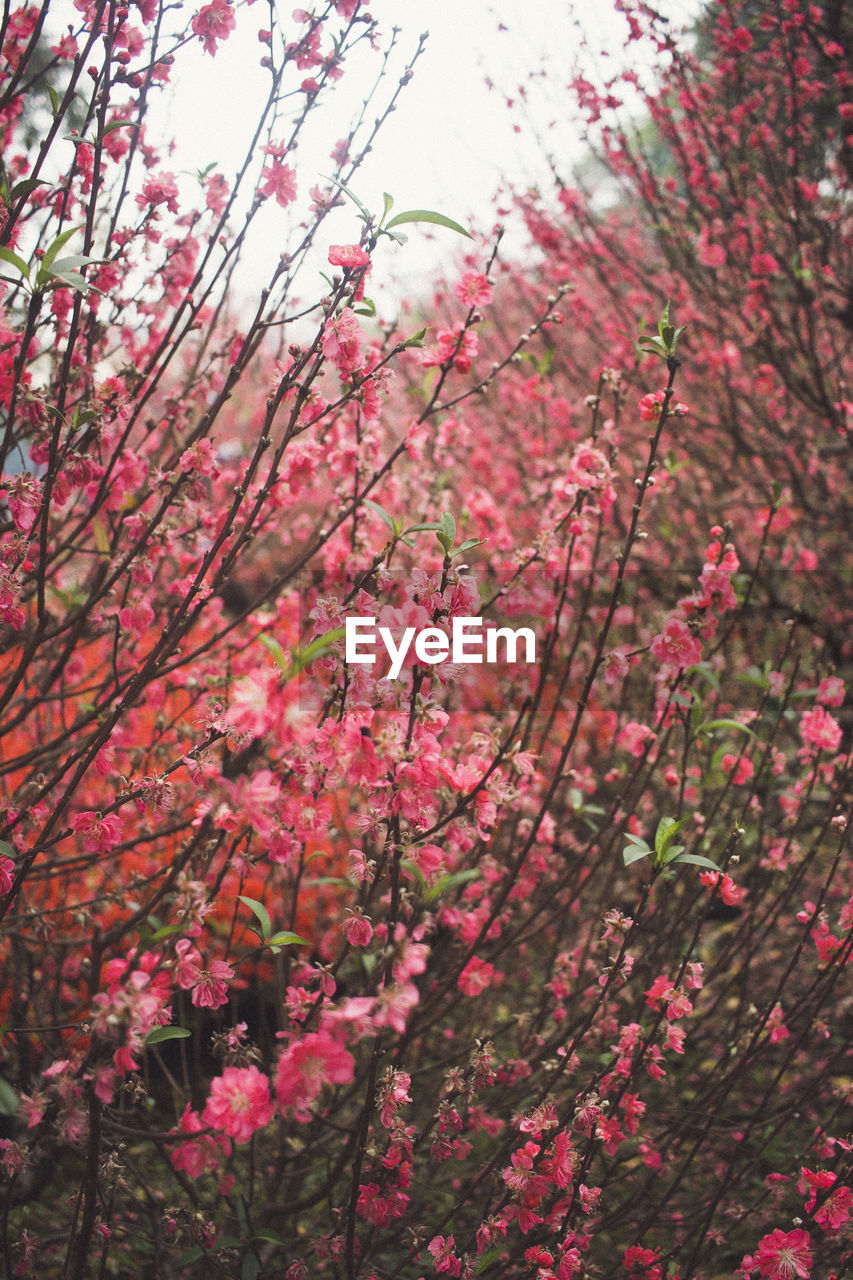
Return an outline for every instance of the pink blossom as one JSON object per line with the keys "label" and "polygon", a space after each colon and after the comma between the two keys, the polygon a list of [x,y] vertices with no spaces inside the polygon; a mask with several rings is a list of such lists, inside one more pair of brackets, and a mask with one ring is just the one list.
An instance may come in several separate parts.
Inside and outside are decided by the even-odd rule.
{"label": "pink blossom", "polygon": [[328,260],[331,265],[338,266],[350,271],[368,265],[370,261],[369,254],[358,245],[354,244],[346,245],[331,245],[328,252]]}
{"label": "pink blossom", "polygon": [[258,193],[264,198],[274,197],[278,205],[282,208],[286,208],[296,199],[297,191],[295,170],[275,159],[261,171],[262,184]]}
{"label": "pink blossom", "polygon": [[478,996],[488,989],[494,979],[495,969],[491,963],[485,962],[474,956],[468,962],[460,974],[457,983],[460,990],[467,996]]}
{"label": "pink blossom", "polygon": [[812,710],[804,713],[800,721],[800,733],[807,746],[822,750],[836,751],[840,743],[842,734],[840,726],[836,720],[826,711],[824,707],[819,705]]}
{"label": "pink blossom", "polygon": [[616,745],[628,751],[637,758],[641,757],[646,751],[646,743],[654,741],[656,736],[653,730],[647,725],[634,721],[630,721],[623,726],[616,739]]}
{"label": "pink blossom", "polygon": [[217,50],[217,41],[225,41],[235,27],[236,21],[231,0],[214,0],[209,4],[204,6],[194,18],[191,25],[193,33],[201,38],[205,52],[213,56]]}
{"label": "pink blossom", "polygon": [[446,1273],[458,1277],[461,1273],[461,1262],[454,1252],[455,1237],[451,1234],[447,1238],[437,1235],[429,1242],[428,1249],[433,1257],[436,1273]]}
{"label": "pink blossom", "polygon": [[14,881],[15,869],[15,865],[12,860],[4,856],[0,856],[0,895],[6,895],[10,890]]}
{"label": "pink blossom", "polygon": [[453,287],[454,294],[462,304],[468,307],[482,307],[487,305],[492,301],[493,289],[484,273],[469,272],[463,274],[459,281]]}
{"label": "pink blossom", "polygon": [[[639,403],[639,413],[642,421],[657,422],[661,415],[666,399],[664,390],[644,395]],[[670,400],[668,412],[672,415],[683,416],[689,412],[688,407],[680,402]]]}
{"label": "pink blossom", "polygon": [[327,321],[324,331],[322,342],[323,353],[326,358],[333,361],[342,377],[346,377],[362,367],[364,360],[361,350],[362,335],[354,312],[348,307],[342,309],[338,314]]}
{"label": "pink blossom", "polygon": [[372,939],[374,930],[370,920],[359,911],[353,914],[347,922],[345,928],[347,939],[351,946],[367,946]]}
{"label": "pink blossom", "polygon": [[843,681],[838,677],[833,676],[822,679],[819,684],[816,697],[817,701],[825,706],[839,706],[843,704],[845,693],[845,686]]}
{"label": "pink blossom", "polygon": [[761,1240],[754,1261],[763,1280],[809,1280],[812,1257],[810,1248],[811,1240],[807,1232],[799,1228],[787,1233],[777,1228]]}
{"label": "pink blossom", "polygon": [[[223,1158],[231,1154],[231,1144],[230,1139],[222,1134],[206,1134],[186,1143],[178,1145],[171,1151],[171,1160],[174,1167],[187,1173],[195,1179],[206,1172],[216,1172],[222,1165]],[[197,1113],[187,1103],[179,1124],[179,1131],[184,1134],[197,1134],[204,1130],[206,1126]]]}
{"label": "pink blossom", "polygon": [[648,1249],[638,1245],[634,1245],[626,1249],[623,1255],[623,1266],[631,1280],[662,1280],[663,1273],[660,1266],[660,1254],[658,1249]]}
{"label": "pink blossom", "polygon": [[664,667],[683,668],[695,665],[701,661],[701,642],[693,636],[685,622],[675,617],[670,617],[665,624],[663,630],[653,640],[650,646],[651,654],[659,660]]}
{"label": "pink blossom", "polygon": [[732,774],[732,780],[735,785],[743,785],[754,775],[754,766],[748,758],[743,757],[739,758],[731,753],[725,753],[722,758],[722,767],[725,772]]}
{"label": "pink blossom", "polygon": [[142,193],[136,196],[136,203],[140,209],[153,209],[164,203],[169,213],[178,214],[177,194],[178,195],[176,180],[172,173],[162,172],[146,179],[143,185]]}
{"label": "pink blossom", "polygon": [[269,1081],[255,1066],[243,1067],[227,1067],[219,1077],[215,1077],[211,1083],[211,1091],[203,1113],[203,1120],[212,1127],[223,1130],[238,1143],[248,1142],[255,1131],[267,1125],[273,1119],[274,1107],[270,1094]]}
{"label": "pink blossom", "polygon": [[123,826],[118,814],[110,814],[103,816],[99,813],[88,811],[76,815],[72,823],[74,831],[83,835],[83,849],[89,853],[105,852],[122,842]]}
{"label": "pink blossom", "polygon": [[321,1029],[293,1042],[278,1060],[275,1084],[277,1100],[281,1111],[292,1111],[294,1118],[303,1123],[311,1120],[310,1107],[326,1084],[346,1084],[354,1078],[354,1061],[347,1049],[327,1031]]}
{"label": "pink blossom", "polygon": [[234,975],[234,971],[225,961],[215,960],[210,963],[209,968],[201,972],[197,985],[193,988],[191,998],[192,1004],[197,1007],[217,1008],[227,1003],[228,999],[228,983]]}
{"label": "pink blossom", "polygon": [[744,888],[736,886],[729,874],[710,870],[700,873],[700,881],[705,887],[717,889],[722,900],[729,905],[739,905],[744,899],[746,892]]}
{"label": "pink blossom", "polygon": [[438,346],[426,349],[421,358],[421,363],[426,367],[451,364],[462,374],[470,371],[472,360],[478,349],[478,338],[476,333],[459,326],[453,329],[440,329],[436,335]]}

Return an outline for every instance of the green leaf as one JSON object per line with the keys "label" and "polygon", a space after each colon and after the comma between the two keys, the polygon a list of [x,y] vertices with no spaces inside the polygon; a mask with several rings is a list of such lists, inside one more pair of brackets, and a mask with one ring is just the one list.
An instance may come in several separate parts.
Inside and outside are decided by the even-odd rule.
{"label": "green leaf", "polygon": [[191,1033],[188,1029],[177,1026],[162,1026],[154,1028],[145,1038],[144,1043],[147,1046],[153,1046],[169,1040],[189,1038]]}
{"label": "green leaf", "polygon": [[424,345],[423,340],[427,332],[427,328],[423,328],[401,344],[402,349],[411,348],[420,348]]}
{"label": "green leaf", "polygon": [[16,1113],[19,1106],[19,1101],[18,1096],[15,1090],[5,1078],[0,1077],[0,1114],[9,1116]]}
{"label": "green leaf", "polygon": [[267,910],[263,903],[252,898],[242,895],[238,895],[239,900],[246,904],[257,918],[260,926],[260,931],[254,927],[253,930],[264,940],[268,939],[272,929],[271,921]]}
{"label": "green leaf", "polygon": [[444,512],[441,517],[441,521],[436,534],[437,539],[447,555],[451,554],[456,533],[456,521],[450,512]]}
{"label": "green leaf", "polygon": [[281,1245],[284,1245],[286,1242],[281,1236],[271,1229],[264,1229],[254,1233],[252,1237],[253,1240],[258,1240]]}
{"label": "green leaf", "polygon": [[81,254],[77,254],[64,257],[55,261],[52,265],[52,273],[58,274],[94,263],[101,263],[105,261],[104,259],[95,258],[89,255]]}
{"label": "green leaf", "polygon": [[684,854],[680,854],[671,861],[677,864],[681,863],[695,865],[714,870],[719,872],[721,870],[719,866],[711,860],[701,855],[689,853]]}
{"label": "green leaf", "polygon": [[651,855],[652,851],[648,845],[644,843],[641,845],[638,843],[633,845],[627,846],[623,849],[623,862],[626,867],[643,858]]}
{"label": "green leaf", "polygon": [[250,1252],[245,1255],[242,1263],[240,1280],[258,1280],[260,1273],[260,1263],[257,1257],[254,1253]]}
{"label": "green leaf", "polygon": [[727,718],[721,718],[703,722],[698,728],[696,733],[709,732],[716,729],[726,729],[739,730],[751,736],[756,736],[753,730],[747,726],[733,719]]}
{"label": "green leaf", "polygon": [[159,928],[151,935],[148,941],[154,943],[161,941],[176,934],[185,932],[185,925],[167,925]]}
{"label": "green leaf", "polygon": [[13,251],[5,247],[0,247],[0,261],[4,261],[10,265],[15,267],[24,280],[28,280],[30,268],[26,261]]}
{"label": "green leaf", "polygon": [[60,104],[60,98],[58,93],[53,87],[48,85],[47,87],[47,91],[51,105],[52,115],[56,118],[59,112]]}
{"label": "green leaf", "polygon": [[92,287],[80,273],[71,271],[63,273],[51,269],[43,279],[40,271],[36,281],[37,287],[42,287],[50,281],[59,281],[67,287],[71,287],[81,292],[86,292],[88,288]]}
{"label": "green leaf", "polygon": [[441,896],[455,888],[479,878],[480,872],[475,867],[446,875],[440,878],[432,888],[424,895],[426,903],[431,903],[435,901]]}
{"label": "green leaf", "polygon": [[14,858],[14,848],[8,842],[0,840],[0,856]]}
{"label": "green leaf", "polygon": [[660,819],[655,835],[654,844],[655,855],[657,859],[664,861],[670,846],[679,830],[684,826],[688,819],[683,819],[679,821],[669,817],[664,817]]}
{"label": "green leaf", "polygon": [[58,236],[46,250],[40,266],[39,275],[40,277],[44,271],[46,273],[56,259],[59,252],[70,239],[75,234],[83,228],[73,227],[67,229]]}
{"label": "green leaf", "polygon": [[427,522],[410,526],[402,532],[406,534],[424,531],[435,531],[440,529],[441,525],[436,522]]}
{"label": "green leaf", "polygon": [[410,860],[405,858],[401,858],[400,863],[401,869],[409,876],[416,881],[422,893],[427,891],[428,883],[426,878],[421,870],[415,863]]}
{"label": "green leaf", "polygon": [[101,139],[106,138],[108,135],[121,128],[128,127],[135,127],[135,121],[127,119],[118,119],[107,124],[100,136]]}
{"label": "green leaf", "polygon": [[10,200],[14,201],[28,195],[40,185],[51,185],[46,180],[35,178],[29,178],[16,183],[9,193]]}
{"label": "green leaf", "polygon": [[265,945],[276,952],[282,947],[292,945],[297,945],[312,946],[311,942],[300,935],[290,931],[280,931],[268,937],[265,936]]}
{"label": "green leaf", "polygon": [[353,308],[355,314],[367,317],[373,317],[377,314],[375,304],[370,298],[362,298],[362,305]]}
{"label": "green leaf", "polygon": [[338,188],[350,199],[356,204],[365,220],[369,222],[372,221],[372,217],[365,205],[361,201],[350,188],[338,180],[332,177],[324,175],[320,175],[324,181],[328,181]]}
{"label": "green leaf", "polygon": [[383,195],[384,208],[382,218],[382,223],[392,208],[394,203],[393,197],[385,191]]}
{"label": "green leaf", "polygon": [[362,499],[362,505],[366,506],[377,513],[382,519],[393,535],[397,536],[400,531],[400,527],[397,521],[382,507],[377,503],[369,499]]}
{"label": "green leaf", "polygon": [[292,678],[297,675],[314,660],[324,654],[345,636],[345,628],[341,627],[334,629],[315,639],[303,649],[299,649],[294,652],[288,678]]}
{"label": "green leaf", "polygon": [[483,1272],[503,1255],[503,1251],[496,1247],[489,1250],[478,1259],[475,1269],[475,1274],[479,1274]]}
{"label": "green leaf", "polygon": [[410,223],[428,223],[444,227],[454,231],[468,238],[473,238],[468,231],[457,222],[435,211],[422,210],[409,210],[396,215],[387,223],[384,229],[387,231],[394,227]]}
{"label": "green leaf", "polygon": [[176,1265],[180,1267],[185,1267],[206,1256],[204,1250],[200,1245],[196,1245],[179,1257],[176,1261]]}
{"label": "green leaf", "polygon": [[473,537],[465,540],[453,553],[454,558],[476,546],[483,544],[485,540],[477,537]]}
{"label": "green leaf", "polygon": [[663,858],[664,865],[668,865],[677,859],[679,854],[684,850],[685,846],[680,844],[669,847]]}
{"label": "green leaf", "polygon": [[279,668],[283,673],[287,673],[289,669],[289,664],[287,656],[282,646],[274,637],[261,633],[258,637],[259,641],[267,650],[271,655]]}
{"label": "green leaf", "polygon": [[99,554],[109,556],[111,548],[110,540],[100,515],[96,515],[93,519],[92,524],[92,528],[96,546]]}

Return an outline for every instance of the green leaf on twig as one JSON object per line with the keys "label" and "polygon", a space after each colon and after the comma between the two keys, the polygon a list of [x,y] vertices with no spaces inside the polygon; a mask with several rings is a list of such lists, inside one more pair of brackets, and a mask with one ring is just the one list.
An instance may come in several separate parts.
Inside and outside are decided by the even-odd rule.
{"label": "green leaf on twig", "polygon": [[429,210],[418,209],[405,211],[394,216],[383,228],[386,232],[397,226],[413,223],[427,223],[441,226],[454,231],[468,238],[472,238],[470,233],[457,222],[442,214]]}
{"label": "green leaf on twig", "polygon": [[279,931],[265,939],[265,945],[276,954],[285,946],[293,945],[312,946],[311,942],[295,932],[289,931]]}
{"label": "green leaf on twig", "polygon": [[178,1026],[161,1026],[153,1029],[145,1038],[144,1044],[147,1046],[153,1046],[170,1040],[188,1038],[192,1034],[188,1029]]}
{"label": "green leaf on twig", "polygon": [[269,938],[272,931],[272,926],[268,911],[262,902],[243,895],[238,895],[239,900],[248,906],[259,922],[259,927],[251,926],[253,930],[264,942]]}

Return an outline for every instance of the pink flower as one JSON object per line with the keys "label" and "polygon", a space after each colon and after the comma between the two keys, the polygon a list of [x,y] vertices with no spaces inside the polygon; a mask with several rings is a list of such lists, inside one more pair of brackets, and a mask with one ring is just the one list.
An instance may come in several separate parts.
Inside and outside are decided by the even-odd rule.
{"label": "pink flower", "polygon": [[230,0],[214,0],[209,4],[204,6],[194,18],[191,25],[193,33],[202,39],[204,51],[212,56],[217,52],[217,41],[224,41],[235,27],[236,21]]}
{"label": "pink flower", "polygon": [[348,942],[352,946],[367,946],[372,939],[374,931],[371,923],[360,911],[353,914],[346,924],[345,929]]}
{"label": "pink flower", "polygon": [[663,631],[654,638],[650,647],[652,655],[660,661],[662,666],[669,667],[684,668],[692,666],[701,661],[701,642],[692,635],[685,622],[675,617],[670,617],[664,626]]}
{"label": "pink flower", "polygon": [[761,1240],[754,1260],[759,1269],[760,1276],[768,1280],[808,1280],[812,1258],[810,1247],[810,1235],[800,1228],[786,1233],[777,1228]]}
{"label": "pink flower", "polygon": [[347,270],[353,270],[368,265],[370,261],[368,253],[358,245],[350,244],[346,245],[331,245],[328,252],[328,260],[331,265],[341,267]]}
{"label": "pink flower", "polygon": [[820,681],[817,693],[817,701],[825,706],[839,706],[843,703],[845,691],[844,683],[839,677],[831,676]]}
{"label": "pink flower", "polygon": [[227,1067],[220,1077],[215,1077],[211,1083],[211,1092],[203,1113],[203,1120],[212,1127],[223,1130],[238,1143],[247,1142],[256,1130],[262,1128],[272,1120],[274,1113],[268,1079],[254,1065],[245,1068]]}
{"label": "pink flower", "polygon": [[653,730],[647,725],[634,721],[629,721],[620,731],[616,740],[616,745],[628,751],[634,756],[638,758],[642,756],[646,750],[646,743],[654,740],[656,736]]}
{"label": "pink flower", "polygon": [[436,1273],[447,1273],[453,1276],[461,1276],[461,1262],[454,1252],[454,1237],[451,1233],[447,1238],[437,1235],[429,1242],[428,1249],[433,1257]]}
{"label": "pink flower", "polygon": [[490,963],[483,961],[474,956],[465,966],[459,976],[457,983],[460,990],[467,996],[478,996],[488,989],[492,982],[495,972],[494,966]]}
{"label": "pink flower", "polygon": [[817,706],[811,711],[804,713],[800,721],[800,733],[807,746],[832,751],[836,750],[840,743],[842,734],[839,724],[822,706]]}
{"label": "pink flower", "polygon": [[177,195],[178,195],[176,180],[173,174],[165,172],[150,176],[144,183],[141,194],[136,196],[136,203],[140,209],[152,209],[161,204],[165,204],[168,211],[174,214],[178,213]]}
{"label": "pink flower", "polygon": [[[170,1155],[174,1168],[187,1172],[193,1179],[206,1172],[215,1172],[221,1167],[223,1156],[230,1156],[231,1148],[230,1140],[222,1134],[206,1135],[175,1147]],[[198,1134],[206,1127],[197,1113],[187,1103],[179,1124],[179,1131],[184,1134]]]}
{"label": "pink flower", "polygon": [[193,989],[191,999],[195,1007],[217,1008],[227,1003],[228,999],[228,982],[234,975],[234,970],[224,961],[216,960],[210,963],[209,969],[202,971],[197,984]]}
{"label": "pink flower", "polygon": [[737,886],[729,875],[725,873],[721,874],[717,871],[705,871],[700,874],[700,882],[708,888],[716,888],[723,901],[729,905],[739,905],[745,896],[746,890]]}
{"label": "pink flower", "polygon": [[[665,392],[661,390],[654,393],[648,393],[639,401],[639,413],[642,421],[657,422],[661,415],[665,401]],[[681,403],[677,403],[671,400],[668,411],[670,415],[685,416],[689,411],[688,407]]]}
{"label": "pink flower", "polygon": [[484,273],[466,272],[453,288],[453,292],[462,304],[468,307],[480,307],[488,305],[491,301],[493,296],[493,289]]}
{"label": "pink flower", "polygon": [[275,159],[262,170],[261,177],[263,181],[259,191],[263,199],[273,196],[280,207],[285,208],[296,199],[297,191],[295,170]]}
{"label": "pink flower", "polygon": [[295,1119],[307,1123],[311,1118],[309,1107],[319,1095],[324,1085],[350,1083],[354,1074],[354,1060],[345,1047],[324,1029],[307,1035],[292,1044],[280,1057],[277,1065],[275,1086],[278,1103],[281,1111],[292,1110]]}
{"label": "pink flower", "polygon": [[14,881],[15,865],[13,861],[7,857],[3,856],[0,859],[0,895],[6,895],[10,890]]}
{"label": "pink flower", "polygon": [[88,811],[76,815],[72,824],[74,831],[83,835],[83,847],[87,853],[98,853],[107,851],[120,843],[123,832],[122,822],[116,813],[104,816],[99,813]]}
{"label": "pink flower", "polygon": [[342,377],[346,377],[361,367],[364,361],[361,351],[362,336],[355,313],[348,306],[328,321],[325,327],[322,342],[323,353],[326,358],[333,361]]}
{"label": "pink flower", "polygon": [[731,753],[725,753],[722,758],[722,767],[725,772],[732,773],[732,781],[737,785],[742,785],[753,776],[754,768],[751,761],[746,758],[739,758]]}
{"label": "pink flower", "polygon": [[441,329],[437,333],[438,346],[426,349],[421,358],[421,363],[426,367],[451,364],[462,374],[470,371],[472,360],[478,349],[478,338],[476,333],[460,326],[454,329]]}
{"label": "pink flower", "polygon": [[635,1244],[624,1251],[623,1258],[623,1265],[631,1280],[661,1280],[662,1274],[660,1263],[660,1255],[658,1249],[647,1249]]}

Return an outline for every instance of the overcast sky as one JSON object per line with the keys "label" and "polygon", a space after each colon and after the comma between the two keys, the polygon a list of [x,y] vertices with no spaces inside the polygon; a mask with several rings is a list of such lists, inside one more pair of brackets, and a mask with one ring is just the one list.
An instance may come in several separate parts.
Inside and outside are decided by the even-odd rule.
{"label": "overcast sky", "polygon": [[[497,220],[495,193],[509,182],[523,188],[549,179],[542,148],[533,140],[533,130],[542,135],[566,173],[583,148],[569,119],[565,86],[580,45],[580,30],[567,0],[375,0],[369,8],[387,39],[393,26],[401,28],[392,83],[411,57],[422,31],[430,31],[427,46],[393,116],[385,123],[373,153],[352,185],[369,208],[381,210],[383,190],[392,193],[397,208],[434,208],[487,235]],[[175,137],[174,167],[196,170],[214,162],[227,174],[239,161],[267,83],[256,32],[269,19],[264,5],[239,8],[237,31],[212,59],[197,45],[179,52],[172,91],[158,106],[151,126]],[[303,143],[296,158],[302,192],[330,171],[329,147],[347,132],[347,127],[378,67],[378,58],[365,50],[363,60],[353,59],[319,117],[317,134]],[[393,269],[414,283],[445,264],[462,242],[448,232],[425,233],[411,228],[409,245],[396,253]],[[583,27],[597,47],[609,48],[613,59],[618,58],[626,25],[609,3],[583,7]],[[360,226],[349,210],[335,225],[335,238],[356,240]],[[612,64],[597,57],[587,69],[594,75]],[[276,234],[275,212],[266,216],[266,239]],[[285,32],[290,24],[290,1],[280,7]],[[377,262],[373,285],[378,286],[385,271]],[[524,105],[519,90],[529,95]]]}

